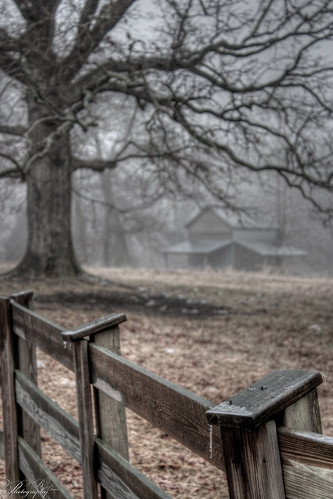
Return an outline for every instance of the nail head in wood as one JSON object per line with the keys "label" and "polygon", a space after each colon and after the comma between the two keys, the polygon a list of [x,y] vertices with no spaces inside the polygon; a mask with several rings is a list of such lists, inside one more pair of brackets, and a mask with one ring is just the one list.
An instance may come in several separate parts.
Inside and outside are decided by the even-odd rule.
{"label": "nail head in wood", "polygon": [[223,427],[244,428],[255,428],[264,423],[272,419],[279,413],[317,387],[323,380],[322,376],[319,372],[315,372],[300,370],[289,370],[285,371],[274,371],[268,375],[233,397],[206,412],[206,416],[210,425],[218,425]]}

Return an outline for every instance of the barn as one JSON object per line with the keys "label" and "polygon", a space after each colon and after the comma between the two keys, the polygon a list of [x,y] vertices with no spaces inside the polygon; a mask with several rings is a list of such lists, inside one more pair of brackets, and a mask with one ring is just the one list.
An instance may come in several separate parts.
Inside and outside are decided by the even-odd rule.
{"label": "barn", "polygon": [[272,223],[267,215],[254,208],[247,208],[237,211],[214,205],[207,206],[195,215],[186,225],[188,239],[163,250],[168,267],[172,260],[178,260],[178,265],[203,268],[208,265],[214,268],[223,268],[230,267],[243,270],[257,270],[265,266],[281,266],[286,260],[304,257],[307,252],[294,247],[282,245],[280,241],[280,228]]}

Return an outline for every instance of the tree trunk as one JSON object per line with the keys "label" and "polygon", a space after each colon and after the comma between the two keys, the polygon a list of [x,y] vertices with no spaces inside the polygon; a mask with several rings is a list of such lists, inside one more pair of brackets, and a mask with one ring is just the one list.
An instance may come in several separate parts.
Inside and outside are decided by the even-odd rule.
{"label": "tree trunk", "polygon": [[80,261],[85,264],[89,263],[89,257],[87,249],[88,242],[86,220],[84,214],[84,208],[83,203],[79,195],[74,194],[73,199],[73,215],[72,219],[73,225],[72,237],[74,242],[74,248],[79,260]]}
{"label": "tree trunk", "polygon": [[117,208],[114,204],[114,197],[112,185],[112,171],[105,170],[101,177],[102,182],[101,183],[105,202],[110,204],[105,206],[104,217],[103,250],[103,257],[104,265],[109,266],[113,265],[118,266],[123,266],[128,265],[130,261],[126,238],[121,219],[120,214]]}
{"label": "tree trunk", "polygon": [[[71,155],[69,141],[69,136],[65,136],[54,143],[49,154],[38,160],[28,174],[27,179],[27,205],[28,237],[26,253],[18,267],[14,270],[15,274],[26,278],[49,277],[70,277],[76,275],[80,272],[80,267],[76,260],[73,249],[71,231]],[[45,130],[39,128],[39,134]]]}

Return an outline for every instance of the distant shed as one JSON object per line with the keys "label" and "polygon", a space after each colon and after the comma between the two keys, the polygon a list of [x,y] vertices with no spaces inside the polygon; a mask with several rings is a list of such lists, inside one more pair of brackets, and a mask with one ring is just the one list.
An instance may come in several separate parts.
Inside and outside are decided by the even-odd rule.
{"label": "distant shed", "polygon": [[237,212],[217,206],[207,206],[185,225],[188,232],[188,239],[178,244],[168,247],[163,251],[168,265],[170,256],[181,256],[185,257],[186,264],[192,267],[203,267],[208,265],[216,268],[221,267],[230,267],[247,270],[255,270],[265,265],[272,266],[280,266],[284,260],[291,258],[297,258],[305,256],[306,252],[297,248],[279,244],[280,232],[279,227],[272,224],[269,218],[263,213],[256,209],[250,208]]}

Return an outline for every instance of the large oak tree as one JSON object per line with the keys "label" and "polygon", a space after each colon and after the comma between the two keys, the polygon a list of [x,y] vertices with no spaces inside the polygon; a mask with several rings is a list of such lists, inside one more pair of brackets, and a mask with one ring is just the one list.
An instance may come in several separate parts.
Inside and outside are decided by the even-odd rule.
{"label": "large oak tree", "polygon": [[[332,65],[333,9],[332,0],[159,0],[3,0],[0,25],[0,176],[19,179],[27,183],[28,247],[17,273],[28,276],[76,275],[80,270],[73,252],[71,237],[71,175],[79,168],[90,168],[98,171],[118,167],[135,157],[141,162],[154,189],[191,189],[197,181],[221,199],[228,201],[228,187],[236,173],[275,171],[292,187],[301,191],[327,217],[333,213],[328,195],[333,188],[332,149]],[[121,95],[126,97],[131,133],[120,147],[113,147],[112,157],[102,160],[80,154],[80,143],[91,126],[100,126],[98,106],[112,107]]]}

